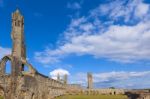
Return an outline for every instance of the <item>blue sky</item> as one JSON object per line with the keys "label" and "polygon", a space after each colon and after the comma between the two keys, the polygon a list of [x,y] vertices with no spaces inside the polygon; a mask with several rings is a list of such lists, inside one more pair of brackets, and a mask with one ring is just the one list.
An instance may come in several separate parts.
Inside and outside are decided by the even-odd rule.
{"label": "blue sky", "polygon": [[113,86],[119,88],[150,88],[150,44],[149,46],[150,38],[150,4],[149,0],[81,0],[10,0],[0,0],[0,58],[9,53],[11,49],[12,45],[10,36],[11,30],[11,13],[16,10],[17,6],[19,8],[25,19],[25,34],[27,50],[28,61],[41,73],[51,77],[56,78],[57,73],[64,74],[69,74],[69,83],[80,83],[86,87],[86,72],[92,72],[94,77],[94,86],[98,88],[109,87]]}

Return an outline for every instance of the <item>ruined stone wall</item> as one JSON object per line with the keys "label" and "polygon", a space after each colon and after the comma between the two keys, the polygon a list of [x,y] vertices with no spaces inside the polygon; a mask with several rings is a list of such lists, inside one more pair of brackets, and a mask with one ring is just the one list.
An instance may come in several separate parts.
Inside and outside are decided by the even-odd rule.
{"label": "ruined stone wall", "polygon": [[39,86],[39,89],[43,89],[43,92],[46,91],[50,98],[51,97],[55,97],[60,96],[64,94],[65,94],[65,84],[63,84],[63,83],[53,79],[46,77],[42,76],[44,75],[39,74],[34,77],[36,78],[38,83],[40,83],[38,84],[43,86]]}
{"label": "ruined stone wall", "polygon": [[105,94],[108,95],[106,94],[113,95],[125,94],[124,90],[122,89],[89,89],[91,90],[87,89],[86,90],[82,90],[82,93],[85,94],[90,95],[94,95]]}
{"label": "ruined stone wall", "polygon": [[143,94],[140,94],[140,97],[137,99],[150,99],[150,93],[145,94],[147,93]]}
{"label": "ruined stone wall", "polygon": [[[50,99],[55,97],[60,96],[65,94],[65,87],[62,83],[50,78],[46,77],[43,76],[38,73],[33,76],[35,77],[30,76],[26,75],[28,76],[23,76],[22,80],[23,82],[19,84],[24,87],[22,88],[24,91],[26,95],[24,96],[27,98],[21,98],[24,99]],[[18,92],[20,90],[19,88]],[[34,98],[31,97],[36,97]]]}
{"label": "ruined stone wall", "polygon": [[[29,75],[24,75],[18,76],[17,81],[15,93],[13,94],[12,99],[49,99],[59,96],[64,95],[66,92],[64,84],[53,79],[46,77],[44,77],[38,73],[33,76]],[[11,76],[7,76],[3,77],[1,75],[0,80],[0,95],[5,97],[5,99],[10,99],[9,95],[11,94]],[[6,81],[8,82],[5,82]]]}
{"label": "ruined stone wall", "polygon": [[150,99],[150,94],[149,90],[144,89],[146,90],[143,89],[143,90],[138,89],[140,90],[127,90],[125,94],[127,95],[129,99]]}
{"label": "ruined stone wall", "polygon": [[66,87],[66,94],[74,95],[79,94],[81,94],[83,89],[81,86],[82,85],[76,84],[67,84]]}
{"label": "ruined stone wall", "polygon": [[83,88],[79,86],[67,85],[67,94],[74,95],[78,95],[82,94],[87,95],[102,95],[100,94],[109,95],[116,95],[125,94],[125,91],[122,89],[83,89]]}
{"label": "ruined stone wall", "polygon": [[6,94],[4,93],[10,94],[11,80],[11,79],[10,75],[0,75],[0,96],[4,96]]}

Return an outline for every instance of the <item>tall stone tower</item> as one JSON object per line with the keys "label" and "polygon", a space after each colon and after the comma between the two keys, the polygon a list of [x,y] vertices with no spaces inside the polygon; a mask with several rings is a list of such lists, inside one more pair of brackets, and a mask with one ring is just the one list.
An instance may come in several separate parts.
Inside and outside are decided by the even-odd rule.
{"label": "tall stone tower", "polygon": [[68,77],[66,73],[64,76],[64,84],[67,84]]}
{"label": "tall stone tower", "polygon": [[[15,59],[16,62],[16,60],[20,60],[22,59],[26,60],[26,51],[24,37],[24,17],[21,15],[19,10],[18,9],[13,13],[12,14],[12,28],[11,37],[13,42],[12,57],[16,58]],[[21,71],[25,70],[24,69],[24,68],[23,64],[22,64],[18,62],[17,65],[15,62],[15,66],[19,66],[15,68],[17,68]]]}
{"label": "tall stone tower", "polygon": [[57,81],[61,81],[59,72],[57,75]]}
{"label": "tall stone tower", "polygon": [[87,73],[88,85],[89,86],[86,88],[91,89],[93,88],[93,80],[92,73]]}
{"label": "tall stone tower", "polygon": [[[21,76],[22,71],[24,70],[24,66],[22,60],[25,60],[26,58],[25,46],[24,41],[24,19],[22,15],[21,15],[19,10],[18,9],[13,13],[12,14],[12,29],[11,36],[13,43],[13,45],[11,57],[11,63],[12,67],[11,76],[11,80],[10,95],[11,93],[10,97],[11,95],[10,99],[15,99],[15,96],[13,95],[17,94],[17,87],[19,84],[17,81],[20,74]],[[9,95],[8,96],[9,98]]]}
{"label": "tall stone tower", "polygon": [[[25,40],[24,33],[24,18],[21,14],[19,10],[18,9],[13,13],[12,14],[12,29],[11,36],[13,43],[12,53],[9,55],[4,56],[0,61],[0,95],[2,92],[4,99],[50,99],[55,97],[57,92],[57,96],[59,96],[65,94],[65,90],[66,90],[65,86],[63,86],[63,84],[60,79],[60,75],[58,73],[58,79],[59,81],[52,79],[49,78],[41,74],[37,71],[35,70],[31,64],[27,62],[26,57],[26,50],[25,43],[24,38]],[[10,61],[11,63],[10,67],[11,71],[10,75],[6,73],[6,65],[7,61]],[[28,70],[24,70],[24,66],[28,67]],[[55,86],[53,87],[48,87],[50,86]]]}

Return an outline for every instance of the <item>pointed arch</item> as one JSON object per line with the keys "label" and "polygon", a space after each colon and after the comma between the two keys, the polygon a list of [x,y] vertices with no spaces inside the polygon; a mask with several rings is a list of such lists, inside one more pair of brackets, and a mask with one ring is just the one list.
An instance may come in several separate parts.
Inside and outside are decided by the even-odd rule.
{"label": "pointed arch", "polygon": [[31,99],[35,99],[35,95],[36,94],[32,93]]}
{"label": "pointed arch", "polygon": [[12,61],[12,59],[11,55],[6,55],[8,56],[4,56],[0,62],[0,73],[1,75],[5,75],[6,71],[6,65],[7,61]]}

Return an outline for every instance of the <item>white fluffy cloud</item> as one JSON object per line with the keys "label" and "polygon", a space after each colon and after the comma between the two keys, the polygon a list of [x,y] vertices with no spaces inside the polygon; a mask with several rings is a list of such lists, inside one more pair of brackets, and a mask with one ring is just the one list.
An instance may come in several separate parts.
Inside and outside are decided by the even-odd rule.
{"label": "white fluffy cloud", "polygon": [[108,18],[112,20],[119,20],[121,18],[125,19],[121,21],[128,22],[132,22],[138,19],[138,20],[140,19],[144,19],[142,18],[146,16],[144,15],[147,15],[149,11],[149,6],[150,8],[149,4],[144,3],[143,4],[144,0],[127,0],[129,1],[123,0],[116,0],[108,4],[101,5],[95,9],[91,12],[91,15],[96,16],[107,15]]}
{"label": "white fluffy cloud", "polygon": [[149,77],[148,75],[150,74],[150,71],[138,72],[126,72],[123,71],[119,72],[114,72],[104,73],[94,74],[94,79],[95,77],[94,82],[109,82],[110,81],[111,83],[111,80],[115,81],[124,80],[132,78],[135,79],[133,78],[143,77],[144,75],[144,77],[148,76]]}
{"label": "white fluffy cloud", "polygon": [[98,87],[110,87],[112,86],[122,88],[131,88],[129,89],[136,88],[146,88],[150,86],[150,71],[136,72],[127,72],[123,71],[121,72],[112,72],[104,73],[94,74],[95,78],[94,76],[95,85],[96,87],[100,86]]}
{"label": "white fluffy cloud", "polygon": [[67,8],[77,10],[75,9],[80,9],[81,7],[80,3],[76,2],[72,3],[68,3],[67,5]]}
{"label": "white fluffy cloud", "polygon": [[4,48],[0,46],[0,59],[4,56],[10,54],[11,53],[11,49],[9,48]]}
{"label": "white fluffy cloud", "polygon": [[58,68],[60,69],[56,69],[51,72],[50,73],[50,77],[54,78],[52,79],[57,79],[58,74],[59,74],[61,78],[62,76],[66,75],[70,75],[69,71],[65,70],[66,69],[62,69]]}
{"label": "white fluffy cloud", "polygon": [[[72,19],[72,21],[64,33],[64,41],[60,41],[64,43],[54,50],[50,48],[40,52],[36,52],[35,57],[36,60],[40,60],[41,63],[46,64],[47,64],[60,61],[60,59],[71,54],[82,55],[91,55],[96,58],[105,58],[112,61],[123,62],[133,62],[143,60],[150,60],[150,48],[149,44],[150,40],[150,14],[147,12],[150,12],[150,5],[143,2],[143,0],[129,0],[129,2],[125,2],[124,0],[120,1],[121,0],[117,0],[111,2],[107,4],[101,5],[95,9],[90,11],[90,15],[86,16],[76,19]],[[105,21],[100,18],[102,17],[106,17]],[[42,59],[44,60],[42,62],[41,59]]]}

